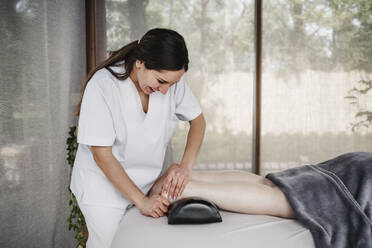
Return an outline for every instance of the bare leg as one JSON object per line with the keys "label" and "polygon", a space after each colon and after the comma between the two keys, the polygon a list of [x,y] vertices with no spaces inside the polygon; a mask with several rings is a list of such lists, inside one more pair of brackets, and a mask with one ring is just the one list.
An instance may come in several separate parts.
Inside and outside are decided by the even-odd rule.
{"label": "bare leg", "polygon": [[285,196],[279,188],[275,186],[270,186],[259,183],[253,183],[244,181],[214,182],[207,182],[194,180],[192,179],[187,185],[182,195],[178,198],[176,200],[192,196],[201,197],[209,200],[217,205],[221,209],[236,212],[250,214],[254,214],[271,215],[286,218],[296,218]]}
{"label": "bare leg", "polygon": [[239,170],[193,170],[192,173],[192,179],[195,180],[205,182],[212,182],[235,181],[242,181],[246,182],[264,184],[270,186],[275,186],[271,181],[263,177],[247,171]]}

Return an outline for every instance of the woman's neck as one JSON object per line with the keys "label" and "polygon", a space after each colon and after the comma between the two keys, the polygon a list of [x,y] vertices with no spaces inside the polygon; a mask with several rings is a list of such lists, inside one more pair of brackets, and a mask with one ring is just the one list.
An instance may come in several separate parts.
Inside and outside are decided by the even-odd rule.
{"label": "woman's neck", "polygon": [[130,78],[134,84],[139,93],[142,93],[142,91],[139,85],[139,83],[137,77],[137,69],[134,64],[133,67],[129,77],[130,77]]}

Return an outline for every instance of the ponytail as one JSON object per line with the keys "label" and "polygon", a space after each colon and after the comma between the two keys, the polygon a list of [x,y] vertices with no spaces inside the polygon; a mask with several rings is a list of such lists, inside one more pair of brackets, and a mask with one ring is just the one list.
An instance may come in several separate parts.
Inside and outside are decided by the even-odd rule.
{"label": "ponytail", "polygon": [[[83,95],[88,82],[94,74],[94,73],[103,68],[105,68],[113,74],[117,78],[120,80],[124,80],[128,78],[132,70],[135,59],[129,59],[128,63],[124,63],[124,62],[132,52],[138,45],[138,40],[132,42],[125,46],[115,51],[111,51],[108,58],[102,62],[94,68],[89,72],[85,79],[80,97],[79,103],[74,114],[75,116],[79,116],[82,102]],[[114,65],[118,66],[124,64],[125,69],[125,73],[122,74],[114,72],[109,67]]]}
{"label": "ponytail", "polygon": [[[103,68],[105,68],[119,80],[124,80],[128,78],[132,71],[135,61],[139,60],[143,61],[146,69],[159,71],[164,70],[176,71],[181,69],[188,70],[188,65],[189,61],[187,48],[184,39],[180,34],[173,30],[161,28],[155,28],[146,32],[146,34],[139,40],[134,41],[115,51],[109,53],[109,57],[89,72],[85,80],[80,97],[80,100],[75,112],[75,116],[79,116],[84,92],[88,82],[94,74],[94,73]],[[126,72],[122,73],[114,72],[109,66],[124,66]]]}

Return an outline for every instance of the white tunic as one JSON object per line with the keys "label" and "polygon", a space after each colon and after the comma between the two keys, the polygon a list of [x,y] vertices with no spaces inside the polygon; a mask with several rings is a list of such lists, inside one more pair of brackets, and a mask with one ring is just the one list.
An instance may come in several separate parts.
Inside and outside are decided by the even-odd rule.
{"label": "white tunic", "polygon": [[[132,203],[127,199],[115,188],[95,162],[91,150],[91,146],[112,146],[113,155],[120,163],[128,175],[145,195],[146,195],[161,172],[167,145],[179,120],[189,121],[195,118],[201,114],[200,105],[185,82],[183,74],[179,82],[171,86],[165,96],[160,92],[155,92],[149,95],[148,112],[144,113],[138,92],[130,77],[123,81],[116,79],[106,68],[97,71],[89,81],[87,85],[83,96],[78,125],[78,131],[77,142],[79,143],[73,168],[70,186],[71,190],[79,201],[86,204],[98,205],[125,209]],[[124,72],[123,66],[110,68],[117,72]]]}

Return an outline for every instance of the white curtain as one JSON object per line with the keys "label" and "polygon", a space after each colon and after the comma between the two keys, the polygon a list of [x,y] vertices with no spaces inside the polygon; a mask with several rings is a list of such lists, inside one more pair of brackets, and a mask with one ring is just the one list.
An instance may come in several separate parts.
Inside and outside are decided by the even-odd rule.
{"label": "white curtain", "polygon": [[0,5],[0,129],[0,247],[72,247],[76,244],[73,231],[69,231],[67,219],[69,215],[68,194],[68,185],[69,167],[66,161],[66,140],[70,126],[75,125],[73,112],[86,70],[85,59],[85,1],[16,0],[18,1],[2,1]]}
{"label": "white curtain", "polygon": [[365,90],[372,85],[372,60],[371,37],[372,26],[369,18],[372,13],[366,0],[344,1],[328,1],[284,0],[286,1],[265,0],[263,10],[263,39],[262,114],[261,175],[307,164],[316,164],[337,156],[343,153],[357,151],[372,152],[372,90]]}

